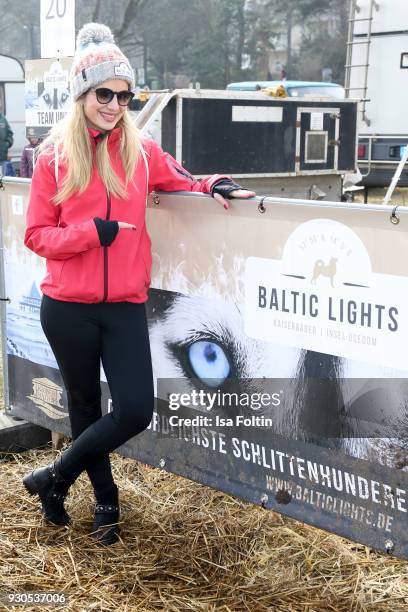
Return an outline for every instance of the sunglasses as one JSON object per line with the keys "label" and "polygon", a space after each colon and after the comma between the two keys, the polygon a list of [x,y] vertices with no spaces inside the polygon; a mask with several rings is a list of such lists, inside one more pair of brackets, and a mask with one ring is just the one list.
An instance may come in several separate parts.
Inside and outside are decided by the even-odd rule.
{"label": "sunglasses", "polygon": [[101,104],[106,104],[112,101],[115,95],[116,95],[119,106],[126,106],[130,103],[133,98],[135,94],[132,92],[127,90],[116,92],[108,88],[103,87],[94,89],[96,95],[97,101]]}

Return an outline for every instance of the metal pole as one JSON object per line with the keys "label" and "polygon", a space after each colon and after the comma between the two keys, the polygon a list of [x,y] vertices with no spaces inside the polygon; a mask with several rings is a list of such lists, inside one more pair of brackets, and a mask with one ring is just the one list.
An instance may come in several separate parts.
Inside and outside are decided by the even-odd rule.
{"label": "metal pole", "polygon": [[[3,299],[0,302],[0,322],[1,344],[1,348],[3,371],[3,381],[4,401],[6,410],[10,410],[9,401],[9,389],[8,366],[7,344],[6,301]],[[6,204],[4,193],[5,188],[3,185],[0,192],[0,274],[0,298],[6,298],[4,254],[3,233],[3,208]]]}
{"label": "metal pole", "polygon": [[371,122],[366,115],[366,111],[368,83],[369,60],[370,54],[371,40],[372,26],[374,5],[373,0],[371,0],[370,7],[369,17],[368,22],[367,43],[366,48],[366,57],[365,64],[366,64],[364,80],[364,89],[363,87],[364,95],[364,99],[362,103],[362,119],[368,127]]}
{"label": "metal pole", "polygon": [[388,190],[384,199],[383,204],[388,204],[396,187],[401,175],[403,169],[408,159],[408,146],[406,146],[404,153],[396,170]]}
{"label": "metal pole", "polygon": [[355,14],[356,6],[355,4],[356,0],[351,0],[350,5],[349,17],[348,24],[348,39],[346,63],[345,82],[345,88],[346,98],[350,97],[351,71],[351,67],[353,51],[353,45],[351,44],[353,40],[354,22],[354,18]]}

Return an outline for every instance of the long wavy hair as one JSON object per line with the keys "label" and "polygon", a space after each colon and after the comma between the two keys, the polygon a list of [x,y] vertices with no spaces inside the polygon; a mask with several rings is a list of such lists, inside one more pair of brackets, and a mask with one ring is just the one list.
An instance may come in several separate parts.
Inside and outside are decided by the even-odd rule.
{"label": "long wavy hair", "polygon": [[[38,149],[38,154],[47,149],[57,146],[59,157],[67,163],[67,173],[59,189],[53,198],[54,204],[59,204],[76,193],[82,193],[90,183],[92,175],[93,161],[91,142],[87,128],[86,118],[84,110],[83,99],[79,98],[73,105],[66,117],[52,128],[48,136],[40,145]],[[125,176],[125,182],[116,174],[111,165],[108,148],[108,138],[99,139],[96,150],[96,164],[99,175],[108,192],[116,197],[127,198],[127,185],[133,179],[134,171],[140,155],[141,144],[139,131],[132,120],[127,109],[115,127],[121,127],[120,154]]]}

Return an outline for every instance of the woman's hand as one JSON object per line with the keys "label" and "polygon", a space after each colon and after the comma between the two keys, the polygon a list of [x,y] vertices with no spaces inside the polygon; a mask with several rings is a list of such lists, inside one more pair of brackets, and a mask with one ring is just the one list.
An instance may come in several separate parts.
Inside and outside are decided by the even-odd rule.
{"label": "woman's hand", "polygon": [[[229,198],[238,198],[247,199],[256,196],[256,192],[251,191],[244,189],[235,190],[230,193]],[[220,194],[215,192],[212,197],[223,205],[225,209],[229,209],[229,204],[225,198]]]}
{"label": "woman's hand", "polygon": [[241,198],[246,199],[257,196],[255,192],[243,188],[239,185],[231,180],[227,179],[223,179],[214,185],[211,196],[223,205],[225,209],[229,209],[229,204],[226,198],[230,199],[233,198]]}
{"label": "woman's hand", "polygon": [[135,230],[136,226],[132,224],[115,220],[108,220],[97,217],[95,217],[94,220],[99,237],[101,246],[110,246],[116,237],[120,229],[130,229]]}

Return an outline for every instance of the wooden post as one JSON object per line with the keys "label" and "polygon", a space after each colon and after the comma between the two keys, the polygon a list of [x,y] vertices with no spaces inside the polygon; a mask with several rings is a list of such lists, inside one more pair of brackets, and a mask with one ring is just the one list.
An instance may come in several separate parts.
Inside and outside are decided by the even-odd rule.
{"label": "wooden post", "polygon": [[63,433],[57,432],[52,431],[51,434],[52,441],[52,445],[53,449],[57,450],[61,448],[63,444],[64,440],[65,437]]}

